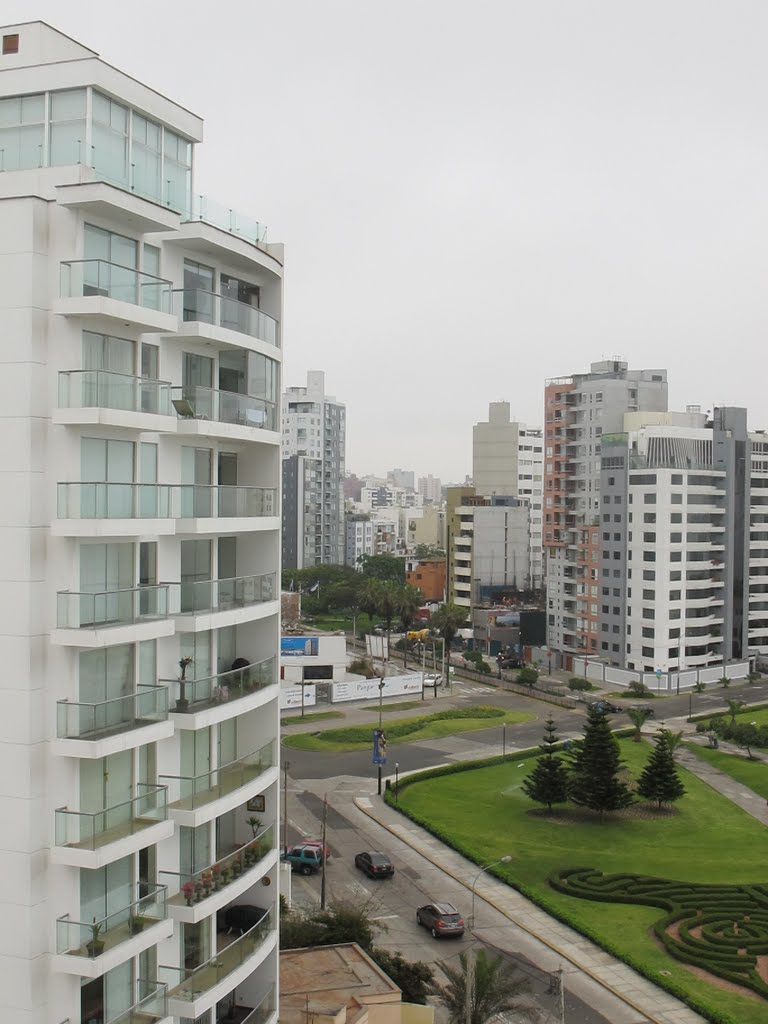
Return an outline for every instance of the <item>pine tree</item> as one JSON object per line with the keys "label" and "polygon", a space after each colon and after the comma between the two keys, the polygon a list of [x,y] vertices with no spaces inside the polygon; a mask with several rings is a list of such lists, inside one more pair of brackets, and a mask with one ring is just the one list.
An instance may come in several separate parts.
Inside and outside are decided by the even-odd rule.
{"label": "pine tree", "polygon": [[523,791],[535,802],[546,804],[548,811],[552,810],[553,804],[566,802],[568,795],[568,780],[567,771],[562,759],[555,752],[555,748],[559,741],[556,735],[556,725],[550,717],[546,723],[546,729],[540,749],[542,753],[537,759],[536,764],[522,784]]}
{"label": "pine tree", "polygon": [[574,803],[598,811],[602,820],[605,811],[614,811],[625,807],[632,802],[632,795],[627,786],[618,778],[622,763],[618,743],[612,733],[606,716],[594,708],[589,708],[583,739],[576,746],[572,761],[572,768],[569,784],[569,797]]}
{"label": "pine tree", "polygon": [[685,789],[677,773],[673,752],[669,740],[668,730],[662,730],[656,738],[654,749],[638,780],[638,793],[647,800],[655,800],[660,808],[663,803],[672,803],[684,795]]}

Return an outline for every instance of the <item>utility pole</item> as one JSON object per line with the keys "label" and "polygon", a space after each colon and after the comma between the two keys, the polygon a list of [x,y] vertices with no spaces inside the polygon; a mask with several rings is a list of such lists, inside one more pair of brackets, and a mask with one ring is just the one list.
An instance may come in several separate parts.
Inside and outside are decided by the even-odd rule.
{"label": "utility pole", "polygon": [[564,988],[564,972],[562,966],[557,970],[559,991],[560,1011],[560,1024],[565,1024],[565,1011]]}
{"label": "utility pole", "polygon": [[290,763],[287,759],[283,761],[284,782],[283,807],[283,846],[287,853],[287,824],[288,820],[287,801],[288,779],[288,771],[290,767]]}
{"label": "utility pole", "polygon": [[327,811],[327,794],[324,794],[322,825],[322,864],[321,887],[321,910],[326,910],[326,866],[327,862],[326,849]]}

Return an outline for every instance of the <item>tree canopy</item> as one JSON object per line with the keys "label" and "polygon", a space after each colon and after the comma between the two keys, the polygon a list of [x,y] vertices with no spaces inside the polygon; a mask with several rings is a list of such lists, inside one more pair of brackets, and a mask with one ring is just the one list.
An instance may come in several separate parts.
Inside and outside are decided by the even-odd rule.
{"label": "tree canopy", "polygon": [[607,716],[593,707],[589,707],[583,739],[575,745],[569,779],[569,797],[574,803],[598,811],[602,820],[605,811],[618,810],[632,803],[632,795],[626,784],[619,777],[622,765],[618,741],[612,734]]}

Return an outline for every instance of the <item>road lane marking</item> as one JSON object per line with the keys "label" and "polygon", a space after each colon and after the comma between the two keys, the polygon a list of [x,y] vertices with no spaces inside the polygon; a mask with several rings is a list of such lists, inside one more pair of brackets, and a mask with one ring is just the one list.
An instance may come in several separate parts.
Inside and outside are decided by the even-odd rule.
{"label": "road lane marking", "polygon": [[389,920],[399,918],[400,915],[396,914],[392,914],[388,915],[385,915],[374,917],[369,920],[373,921],[378,921]]}

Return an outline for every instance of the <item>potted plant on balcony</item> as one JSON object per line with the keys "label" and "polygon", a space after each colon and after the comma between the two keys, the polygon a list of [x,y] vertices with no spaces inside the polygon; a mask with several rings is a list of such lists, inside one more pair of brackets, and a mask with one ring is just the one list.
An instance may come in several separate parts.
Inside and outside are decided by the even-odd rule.
{"label": "potted plant on balcony", "polygon": [[214,891],[218,891],[222,888],[221,873],[221,869],[218,864],[213,867],[211,872],[212,878],[213,887]]}
{"label": "potted plant on balcony", "polygon": [[147,918],[141,915],[135,915],[131,914],[129,918],[129,930],[132,935],[138,934],[143,931],[144,928],[147,923]]}
{"label": "potted plant on balcony", "polygon": [[186,672],[188,667],[194,662],[191,656],[185,656],[179,660],[178,664],[181,671],[178,681],[179,683],[179,696],[176,701],[176,710],[185,711],[189,708],[189,702],[186,696]]}
{"label": "potted plant on balcony", "polygon": [[235,860],[232,866],[232,869],[234,877],[237,878],[241,875],[243,866],[240,860]]}
{"label": "potted plant on balcony", "polygon": [[213,875],[211,871],[206,871],[201,876],[201,880],[204,887],[206,897],[211,893],[213,885]]}
{"label": "potted plant on balcony", "polygon": [[184,896],[187,906],[192,906],[196,891],[195,882],[189,881],[182,885],[181,890],[183,896]]}
{"label": "potted plant on balcony", "polygon": [[221,879],[222,885],[228,885],[232,879],[232,871],[230,866],[226,866],[221,869]]}
{"label": "potted plant on balcony", "polygon": [[87,944],[86,948],[90,957],[95,958],[103,953],[105,946],[104,941],[99,938],[100,933],[102,929],[102,924],[97,922],[94,915],[91,927],[91,939]]}

